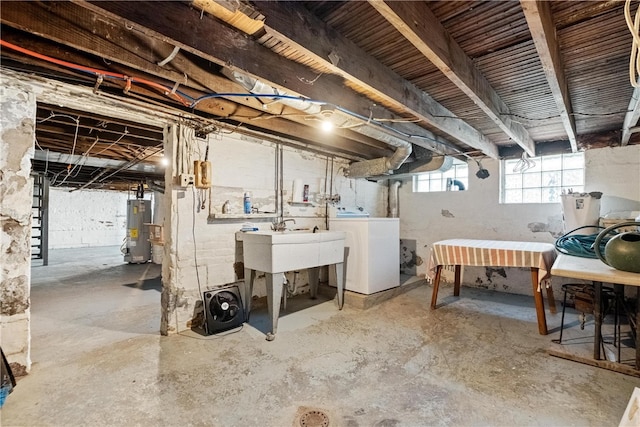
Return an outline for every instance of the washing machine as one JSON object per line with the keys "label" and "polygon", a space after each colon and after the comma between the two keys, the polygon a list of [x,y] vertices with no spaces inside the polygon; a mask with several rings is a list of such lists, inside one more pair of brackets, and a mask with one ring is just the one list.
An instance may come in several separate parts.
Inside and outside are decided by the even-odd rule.
{"label": "washing machine", "polygon": [[333,207],[329,212],[329,229],[333,231],[342,231],[346,232],[345,247],[347,254],[345,268],[346,274],[345,289],[351,291],[367,295],[400,286],[400,277],[399,222],[399,218],[381,218],[371,217],[364,209],[357,207]]}

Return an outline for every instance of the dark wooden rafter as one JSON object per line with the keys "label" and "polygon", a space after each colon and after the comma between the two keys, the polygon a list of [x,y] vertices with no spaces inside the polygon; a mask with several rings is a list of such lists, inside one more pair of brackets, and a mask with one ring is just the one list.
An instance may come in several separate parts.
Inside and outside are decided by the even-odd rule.
{"label": "dark wooden rafter", "polygon": [[[193,62],[198,58],[191,58],[180,52],[165,68],[155,64],[171,52],[173,44],[129,30],[119,22],[113,21],[70,3],[41,4],[34,2],[19,4],[12,2],[3,7],[2,20],[4,24],[33,33],[45,35],[49,39],[102,58],[103,63],[97,62],[91,65],[104,68],[108,62],[111,71],[131,73],[134,69],[149,75],[166,79],[164,84],[171,85],[173,80],[184,81],[188,70],[187,84],[181,84],[180,88],[196,98],[206,91],[227,92],[240,92],[245,91],[227,79],[219,76]],[[294,135],[304,141],[316,143],[335,152],[363,158],[380,156],[391,152],[385,144],[346,129],[338,129],[330,139],[331,144],[327,146],[327,136],[309,128],[310,123],[294,110],[280,106],[269,107],[273,114],[281,113],[284,120],[277,118],[270,120],[263,119],[266,113],[261,102],[251,97],[234,97],[233,102],[220,97],[200,102],[197,109],[221,118],[231,118],[235,121],[268,131]],[[58,50],[67,61],[87,59]],[[67,28],[70,21],[77,22],[82,31]],[[90,32],[94,37],[87,37],[85,32]],[[359,144],[364,144],[364,148],[359,148]],[[29,13],[25,13],[25,6]]]}
{"label": "dark wooden rafter", "polygon": [[[499,146],[496,156],[521,154],[517,132],[525,127],[536,140],[536,154],[549,154],[554,150],[582,149],[639,143],[640,91],[629,88],[626,67],[631,36],[621,21],[623,2],[616,0],[542,2],[537,0],[500,3],[482,1],[448,2],[404,2],[372,0],[368,2],[239,2],[220,0],[108,2],[75,0],[66,2],[9,1],[1,4],[2,40],[60,60],[149,81],[155,84],[136,83],[126,92],[124,79],[103,79],[94,94],[104,99],[118,119],[99,120],[102,109],[88,102],[85,113],[58,108],[49,86],[62,82],[60,96],[68,107],[70,85],[95,86],[97,75],[50,63],[2,46],[2,69],[37,82],[44,76],[48,89],[38,98],[37,139],[43,151],[60,161],[60,172],[65,173],[67,159],[85,164],[77,178],[82,178],[96,153],[113,166],[115,160],[126,162],[148,155],[163,137],[158,129],[143,130],[153,116],[164,117],[169,108],[176,117],[186,115],[205,126],[215,124],[268,141],[286,144],[358,161],[390,156],[395,150],[380,136],[393,127],[398,138],[414,143],[414,160],[420,145],[448,154],[489,155]],[[226,74],[229,69],[247,75],[287,93],[327,102],[366,117],[381,118],[390,129],[378,129],[378,139],[354,131],[350,123],[328,135],[319,131],[321,116],[305,113],[272,99],[258,99]],[[150,114],[139,118],[147,123],[136,127],[115,110],[115,98],[149,106]],[[248,15],[259,32],[246,30],[219,12],[221,6]],[[48,103],[52,111],[75,116],[79,122],[51,116]],[[185,103],[166,93],[173,87],[184,95]],[[211,97],[191,106],[190,100],[222,93],[234,95]],[[465,87],[478,98],[461,96]],[[504,105],[493,97],[499,90]],[[440,69],[427,59],[442,62]]]}
{"label": "dark wooden rafter", "polygon": [[577,152],[576,128],[564,67],[556,35],[556,31],[549,4],[539,0],[521,0],[521,4],[548,82],[573,152]]}
{"label": "dark wooden rafter", "polygon": [[[163,40],[220,65],[240,72],[249,74],[292,95],[302,95],[308,98],[340,106],[345,109],[365,117],[369,116],[373,103],[365,97],[357,95],[353,90],[347,88],[338,76],[327,75],[310,85],[294,77],[314,75],[314,71],[306,66],[287,59],[267,49],[254,40],[226,26],[199,10],[186,8],[181,4],[170,2],[163,2],[163,17],[157,16],[145,12],[145,8],[153,8],[153,2],[102,2],[98,1],[77,3],[99,14],[122,23],[122,25],[149,36]],[[409,123],[394,123],[393,129],[397,130],[398,137],[405,138],[410,142],[428,141],[434,138],[430,132],[419,126]],[[386,111],[381,111],[378,118],[395,120],[403,118]],[[435,143],[443,152],[451,149]]]}
{"label": "dark wooden rafter", "polygon": [[425,2],[399,2],[379,0],[370,0],[370,4],[426,57],[442,71],[448,78],[480,107],[495,124],[530,155],[535,155],[534,143],[527,131],[522,125],[512,120],[509,108],[467,55],[464,51],[448,33],[429,8]]}

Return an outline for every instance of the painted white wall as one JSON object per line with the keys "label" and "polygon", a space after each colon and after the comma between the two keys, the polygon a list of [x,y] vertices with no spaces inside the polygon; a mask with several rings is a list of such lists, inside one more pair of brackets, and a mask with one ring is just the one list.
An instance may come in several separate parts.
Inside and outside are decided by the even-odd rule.
{"label": "painted white wall", "polygon": [[633,146],[617,147],[613,148],[609,147],[595,150],[589,150],[585,152],[585,190],[589,192],[594,191],[602,191],[601,209],[601,216],[615,211],[632,211],[639,210],[640,204],[640,146],[634,144]]}
{"label": "painted white wall", "polygon": [[51,187],[49,202],[49,249],[121,245],[126,235],[126,222],[128,194],[124,192],[101,190],[84,190],[69,192],[68,188]]}
{"label": "painted white wall", "polygon": [[[242,261],[242,244],[236,241],[236,234],[244,222],[250,222],[262,230],[268,230],[275,218],[223,219],[214,217],[222,212],[222,206],[228,199],[231,213],[243,213],[243,196],[246,191],[251,194],[252,204],[262,212],[276,212],[275,183],[276,144],[237,134],[210,135],[207,141],[196,139],[186,162],[174,162],[167,173],[178,175],[182,164],[191,165],[197,159],[203,160],[207,144],[209,144],[209,159],[212,163],[212,191],[174,186],[166,195],[170,213],[165,212],[165,236],[170,235],[170,241],[165,244],[163,275],[163,282],[169,286],[164,297],[171,312],[167,332],[187,329],[193,315],[194,305],[204,290],[236,282],[239,278],[233,264]],[[283,160],[284,218],[295,218],[296,224],[288,224],[292,228],[326,228],[325,207],[323,200],[324,182],[330,187],[333,179],[333,194],[339,194],[343,204],[362,206],[376,216],[386,216],[387,185],[345,178],[343,173],[348,164],[344,159],[333,159],[333,178],[330,172],[332,159],[300,149],[284,147]],[[309,186],[309,207],[290,204],[294,180],[299,178]],[[254,296],[266,296],[265,278],[259,278],[254,285]],[[296,278],[302,285],[299,290],[306,293],[309,282],[305,271]],[[185,157],[185,153],[179,154],[177,147],[171,147],[174,159]],[[178,145],[184,147],[182,140]]]}
{"label": "painted white wall", "polygon": [[[411,182],[405,182],[400,190],[400,210],[401,238],[417,240],[417,254],[419,258],[418,275],[425,275],[432,242],[452,238],[466,238],[533,241],[553,243],[563,232],[561,204],[499,204],[500,182],[498,160],[483,160],[482,165],[490,171],[490,177],[482,181],[475,177],[475,165],[470,164],[470,179],[468,191],[459,192],[413,193]],[[585,191],[602,191],[601,214],[619,210],[640,210],[640,145],[624,147],[596,149],[585,151]],[[509,268],[504,270],[506,277],[501,277],[502,271],[488,270],[482,267],[465,267],[462,280],[464,285],[481,287],[508,292],[531,295],[530,273],[528,269]],[[444,281],[452,281],[452,273],[445,272]],[[553,286],[556,293],[560,286]]]}

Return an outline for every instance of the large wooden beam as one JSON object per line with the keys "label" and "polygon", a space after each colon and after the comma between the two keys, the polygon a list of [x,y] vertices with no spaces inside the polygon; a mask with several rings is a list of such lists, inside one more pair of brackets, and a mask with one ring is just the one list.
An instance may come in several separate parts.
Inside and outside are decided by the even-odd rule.
{"label": "large wooden beam", "polygon": [[551,12],[548,2],[537,0],[521,0],[521,5],[548,82],[573,152],[577,151],[575,120],[572,113],[572,107],[562,59],[556,36],[556,31]]}
{"label": "large wooden beam", "polygon": [[426,2],[404,2],[384,0],[369,0],[371,5],[427,58],[435,65],[488,115],[495,124],[530,155],[535,156],[534,143],[527,131],[522,125],[512,120],[509,108],[463,50],[449,34],[429,8]]}
{"label": "large wooden beam", "polygon": [[[268,2],[257,2],[256,6],[265,17],[264,29],[267,34],[293,47],[299,52],[314,59],[318,63],[352,83],[374,93],[385,101],[395,109],[406,112],[428,123],[454,138],[481,151],[489,157],[497,158],[497,146],[477,130],[433,99],[410,82],[401,77],[334,30],[312,14],[302,5],[296,2]],[[339,58],[336,63],[330,60],[330,54],[335,58]]]}
{"label": "large wooden beam", "polygon": [[[250,75],[292,95],[302,95],[308,98],[336,105],[363,117],[368,117],[375,102],[357,94],[343,84],[343,80],[339,76],[324,75],[312,85],[305,83],[297,77],[317,74],[314,70],[304,65],[283,57],[261,45],[251,38],[223,24],[199,10],[191,8],[180,2],[162,2],[162,14],[148,12],[157,7],[157,3],[152,1],[121,2],[101,1],[89,2],[79,1],[76,3],[99,14],[120,22],[126,28],[172,44],[214,63]],[[458,150],[449,148],[451,144],[442,140],[426,129],[411,123],[395,123],[384,127],[399,138],[446,154],[459,154]],[[376,115],[383,120],[398,120],[404,118],[380,108]]]}
{"label": "large wooden beam", "polygon": [[632,130],[637,124],[640,117],[640,88],[636,87],[634,90],[631,101],[630,102],[623,123],[621,141],[621,145],[624,146],[628,144],[632,134]]}

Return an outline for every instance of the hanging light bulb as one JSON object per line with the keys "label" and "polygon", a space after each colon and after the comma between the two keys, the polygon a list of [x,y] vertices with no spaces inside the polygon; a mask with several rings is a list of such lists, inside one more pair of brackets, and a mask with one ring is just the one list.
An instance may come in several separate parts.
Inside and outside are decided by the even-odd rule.
{"label": "hanging light bulb", "polygon": [[332,120],[335,109],[334,105],[325,104],[321,106],[320,116],[321,122],[321,129],[325,132],[331,132],[334,127]]}
{"label": "hanging light bulb", "polygon": [[333,130],[334,126],[332,122],[328,120],[323,120],[321,124],[321,127],[324,132],[330,132]]}

